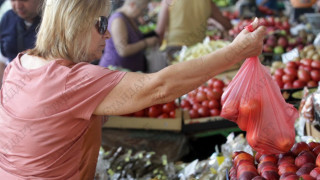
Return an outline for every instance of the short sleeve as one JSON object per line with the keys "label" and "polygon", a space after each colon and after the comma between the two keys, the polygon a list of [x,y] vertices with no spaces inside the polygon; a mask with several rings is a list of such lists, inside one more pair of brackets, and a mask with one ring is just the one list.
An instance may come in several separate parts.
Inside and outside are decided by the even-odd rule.
{"label": "short sleeve", "polygon": [[98,66],[85,63],[79,63],[72,67],[68,75],[67,82],[66,80],[65,98],[67,98],[67,102],[69,109],[73,115],[77,118],[88,120],[90,119],[93,113],[96,108],[102,101],[121,80],[126,72],[114,71]]}

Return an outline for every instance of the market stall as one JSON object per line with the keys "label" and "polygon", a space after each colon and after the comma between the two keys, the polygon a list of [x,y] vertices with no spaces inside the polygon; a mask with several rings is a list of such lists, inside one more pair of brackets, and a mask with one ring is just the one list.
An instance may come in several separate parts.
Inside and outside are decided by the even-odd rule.
{"label": "market stall", "polygon": [[[309,96],[317,92],[320,79],[320,43],[315,40],[319,29],[319,14],[308,14],[302,24],[292,24],[286,15],[273,14],[259,18],[259,24],[267,27],[267,32],[262,53],[259,57],[260,62],[266,67],[270,77],[269,82],[277,86],[274,92],[279,89],[279,93],[286,103],[299,110],[299,117],[294,119],[291,130],[287,130],[283,126],[281,137],[268,137],[285,140],[289,135],[283,135],[287,131],[291,131],[289,147],[281,147],[283,151],[268,151],[252,144],[262,142],[257,138],[248,139],[248,133],[250,137],[254,136],[237,121],[233,121],[221,114],[224,110],[222,96],[228,89],[230,84],[242,66],[243,62],[235,65],[226,71],[210,79],[206,83],[172,102],[153,106],[134,113],[122,116],[111,116],[104,126],[104,133],[102,146],[97,167],[97,179],[158,179],[252,179],[256,176],[261,176],[261,179],[280,179],[290,174],[293,178],[316,179],[320,173],[316,167],[320,166],[318,155],[320,133],[319,118],[315,112],[310,119],[303,118],[305,111],[301,111],[305,106],[304,102],[307,98],[304,88],[308,90]],[[234,2],[224,1],[219,2],[220,6],[228,10],[223,13],[233,21],[234,26],[228,33],[218,29],[208,29],[207,36],[203,41],[192,46],[186,46],[169,57],[158,51],[160,59],[166,58],[165,66],[197,58],[227,46],[243,28],[252,22],[252,18],[239,19],[237,13],[230,11],[235,9],[226,7]],[[143,18],[147,23],[139,27],[146,34],[155,29],[155,16],[159,9],[159,4],[155,4],[151,13]],[[313,112],[320,110],[316,103],[317,99],[313,98],[312,104]],[[205,138],[206,143],[199,143]],[[211,153],[202,151],[204,148]],[[270,152],[278,152],[271,155]],[[276,104],[273,108],[277,110]],[[280,118],[279,121],[286,121]]]}

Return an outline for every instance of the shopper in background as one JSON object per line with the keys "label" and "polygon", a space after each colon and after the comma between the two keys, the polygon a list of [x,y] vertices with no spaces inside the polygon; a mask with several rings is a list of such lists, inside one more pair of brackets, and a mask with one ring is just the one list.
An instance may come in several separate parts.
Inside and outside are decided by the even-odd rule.
{"label": "shopper in background", "polygon": [[223,26],[226,31],[232,28],[230,21],[225,17],[224,17],[219,9],[212,0],[200,0],[202,1],[194,0],[162,0],[161,5],[161,9],[159,15],[158,14],[157,30],[156,30],[161,39],[165,38],[168,48],[169,54],[172,48],[173,51],[179,50],[183,45],[190,46],[203,41],[206,35],[207,25],[208,18],[212,18]]}
{"label": "shopper in background", "polygon": [[36,36],[36,29],[40,22],[40,9],[43,0],[11,0],[12,10],[10,10],[2,17],[0,27],[0,35],[1,49],[1,53],[11,61],[16,57],[18,53],[23,51],[34,47]]}
{"label": "shopper in background", "polygon": [[315,13],[315,8],[314,10],[313,5],[318,1],[316,0],[309,0],[305,1],[299,0],[290,0],[290,2],[293,8],[292,12],[291,10],[290,20],[293,24],[294,22],[301,23],[300,16],[306,13]]}
{"label": "shopper in background", "polygon": [[169,66],[156,73],[148,74],[133,72],[127,72],[114,71],[90,64],[91,60],[101,58],[105,42],[110,36],[107,26],[107,20],[106,16],[110,7],[109,0],[46,0],[43,18],[38,34],[35,48],[19,54],[8,66],[5,71],[4,81],[0,96],[1,100],[0,109],[0,177],[7,180],[20,179],[49,179],[53,180],[70,179],[93,179],[99,150],[101,137],[102,115],[120,115],[132,113],[153,105],[169,102],[189,92],[234,64],[248,57],[256,56],[261,53],[265,29],[261,27],[257,28],[258,22],[254,22],[253,26],[254,32],[242,31],[230,45],[198,59]]}
{"label": "shopper in background", "polygon": [[147,72],[147,61],[144,54],[144,50],[149,47],[155,46],[158,42],[157,36],[147,37],[149,38],[144,38],[142,33],[138,30],[137,19],[143,12],[148,6],[149,0],[126,0],[123,6],[119,9],[110,17],[109,22],[108,28],[111,34],[111,38],[106,41],[106,46],[104,50],[104,54],[101,59],[99,65],[106,67],[110,66],[110,65],[123,68],[128,69],[135,72],[136,71]]}

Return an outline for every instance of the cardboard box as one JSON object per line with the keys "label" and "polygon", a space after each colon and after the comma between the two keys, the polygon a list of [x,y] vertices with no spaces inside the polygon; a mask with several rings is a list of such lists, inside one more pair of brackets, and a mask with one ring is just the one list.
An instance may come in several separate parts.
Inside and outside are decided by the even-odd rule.
{"label": "cardboard box", "polygon": [[136,117],[116,116],[109,116],[109,118],[107,122],[102,126],[105,128],[111,128],[132,129],[136,129],[155,130],[159,130],[176,131],[180,131],[182,127],[182,114],[181,109],[177,109],[176,112],[176,118],[168,118],[162,119],[156,118],[140,117]]}
{"label": "cardboard box", "polygon": [[320,140],[320,126],[308,121],[306,121],[306,135],[314,137],[316,140]]}

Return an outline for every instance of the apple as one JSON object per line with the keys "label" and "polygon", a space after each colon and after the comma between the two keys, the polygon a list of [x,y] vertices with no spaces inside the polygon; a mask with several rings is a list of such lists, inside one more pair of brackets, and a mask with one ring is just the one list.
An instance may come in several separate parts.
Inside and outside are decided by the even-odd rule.
{"label": "apple", "polygon": [[279,174],[278,176],[277,172],[273,171],[264,171],[261,175],[262,177],[268,180],[278,180],[279,178]]}
{"label": "apple", "polygon": [[295,164],[295,158],[292,156],[286,156],[279,158],[278,163],[278,165],[281,165],[283,163],[288,163]]}
{"label": "apple", "polygon": [[313,150],[315,147],[320,146],[320,143],[318,142],[316,142],[312,141],[308,143],[308,145],[310,148],[310,150]]}
{"label": "apple", "polygon": [[278,45],[284,48],[288,45],[288,41],[285,37],[281,36],[282,37],[279,37],[277,41],[277,45]]}
{"label": "apple", "polygon": [[311,167],[305,166],[301,166],[303,167],[299,168],[297,172],[295,173],[299,176],[304,175],[304,174],[308,174],[309,176],[309,173],[314,169]]}
{"label": "apple", "polygon": [[284,178],[282,179],[285,180],[299,180],[299,176],[295,175],[291,175],[287,176]]}
{"label": "apple", "polygon": [[310,150],[308,144],[304,142],[298,142],[300,143],[296,143],[292,146],[291,151],[295,156],[298,156],[300,152],[301,153],[303,151]]}
{"label": "apple", "polygon": [[312,81],[313,80],[317,82],[320,81],[320,70],[314,70],[316,69],[312,70],[310,73]]}
{"label": "apple", "polygon": [[273,51],[274,51],[275,54],[280,54],[284,53],[284,48],[281,46],[275,46]]}
{"label": "apple", "polygon": [[283,163],[279,166],[278,167],[278,174],[281,176],[283,173],[290,172],[296,173],[298,169],[294,164],[291,164]]}
{"label": "apple", "polygon": [[303,174],[305,175],[301,175],[300,178],[302,178],[304,180],[317,180],[315,178],[307,174]]}
{"label": "apple", "polygon": [[273,164],[275,163],[268,161],[264,161],[266,162],[260,162],[258,165],[258,166],[257,170],[260,175],[263,171],[263,168],[264,170],[267,166],[267,169],[274,169],[274,167],[277,172],[277,168],[276,164]]}
{"label": "apple", "polygon": [[251,162],[254,163],[254,159],[253,156],[248,153],[244,152],[243,152],[239,154],[234,158],[234,163],[237,167],[239,165],[237,164],[241,161],[239,160],[246,160]]}
{"label": "apple", "polygon": [[315,161],[315,157],[313,153],[314,152],[312,152],[308,150],[304,151],[303,151],[300,153],[299,154],[296,158],[295,161],[295,165],[298,167],[302,167],[304,164],[309,163],[314,163]]}
{"label": "apple", "polygon": [[245,171],[247,172],[243,172],[239,177],[237,180],[246,180],[250,179],[250,180],[259,175],[255,173],[250,171]]}
{"label": "apple", "polygon": [[290,175],[296,175],[296,173],[290,172],[285,172],[287,173],[283,173],[280,177],[280,180],[281,180]]}
{"label": "apple", "polygon": [[319,168],[320,166],[320,154],[318,154],[316,160],[316,164]]}
{"label": "apple", "polygon": [[320,175],[320,167],[317,167],[313,169],[310,173],[311,176],[315,178],[318,178],[316,177]]}
{"label": "apple", "polygon": [[262,162],[269,162],[267,161],[274,163],[272,164],[276,164],[278,161],[277,157],[273,155],[269,155],[265,154],[261,156],[259,160],[260,164]]}
{"label": "apple", "polygon": [[315,155],[318,156],[320,152],[320,146],[315,147],[313,150],[312,150]]}
{"label": "apple", "polygon": [[260,176],[257,176],[252,179],[253,180],[266,180],[266,179]]}

